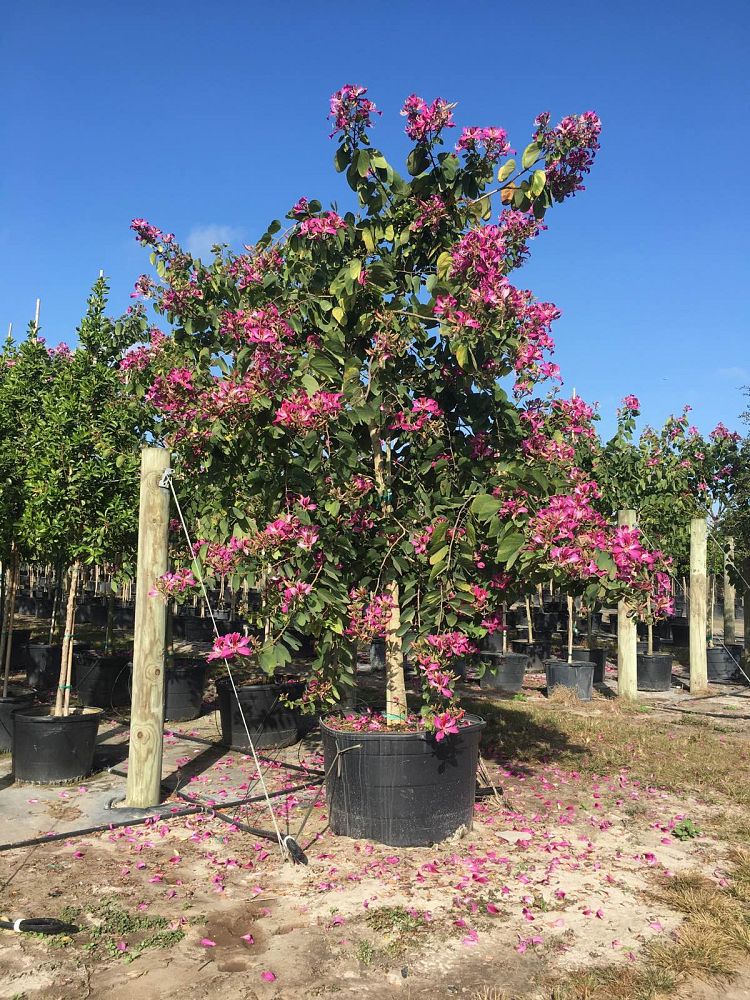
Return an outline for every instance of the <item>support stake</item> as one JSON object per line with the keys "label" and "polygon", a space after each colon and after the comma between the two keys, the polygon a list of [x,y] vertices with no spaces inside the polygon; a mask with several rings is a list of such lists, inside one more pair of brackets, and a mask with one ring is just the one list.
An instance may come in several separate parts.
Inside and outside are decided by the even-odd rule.
{"label": "support stake", "polygon": [[690,690],[691,694],[705,693],[708,685],[707,670],[707,650],[706,646],[707,628],[707,526],[705,518],[692,518],[690,528],[690,592],[689,615],[689,648]]}
{"label": "support stake", "polygon": [[[617,631],[618,641],[618,697],[637,699],[637,632],[635,619],[629,616],[631,609],[629,602],[622,600],[618,603]],[[626,509],[618,512],[618,526],[636,527],[636,514],[634,510]]]}
{"label": "support stake", "polygon": [[149,808],[160,802],[163,743],[166,604],[160,597],[148,597],[156,579],[168,570],[169,489],[167,472],[170,462],[169,450],[147,446],[142,451],[140,491],[139,526],[130,738],[126,804],[134,808]]}

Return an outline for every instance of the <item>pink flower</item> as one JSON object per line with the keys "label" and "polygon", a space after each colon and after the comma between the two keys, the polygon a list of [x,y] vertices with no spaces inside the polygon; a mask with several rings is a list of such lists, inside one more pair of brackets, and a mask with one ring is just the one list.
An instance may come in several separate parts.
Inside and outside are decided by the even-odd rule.
{"label": "pink flower", "polygon": [[372,124],[371,118],[372,114],[381,114],[372,101],[366,98],[367,88],[348,83],[330,97],[330,111],[329,118],[335,127],[330,136],[332,138],[340,133],[356,144]]}
{"label": "pink flower", "polygon": [[200,946],[207,948],[212,948],[216,946],[216,942],[209,938],[202,938],[200,942]]}
{"label": "pink flower", "polygon": [[433,722],[436,741],[441,742],[446,736],[459,733],[458,724],[464,715],[463,710],[455,711],[448,710],[437,714],[433,718]]}
{"label": "pink flower", "polygon": [[429,107],[424,100],[413,93],[406,100],[400,114],[408,119],[405,129],[407,136],[414,141],[421,143],[434,142],[443,128],[455,127],[452,118],[452,111],[455,105],[447,102],[441,98],[436,98]]}
{"label": "pink flower", "polygon": [[217,637],[214,641],[212,653],[211,651],[206,658],[209,662],[220,659],[233,659],[239,656],[245,657],[252,655],[251,638],[236,632]]}
{"label": "pink flower", "polygon": [[335,235],[340,230],[346,228],[346,223],[336,212],[328,211],[319,216],[310,216],[300,223],[298,230],[299,236],[306,236],[315,241],[319,240],[329,235]]}
{"label": "pink flower", "polygon": [[272,971],[268,970],[261,973],[261,979],[267,982],[272,982],[276,981],[277,977]]}

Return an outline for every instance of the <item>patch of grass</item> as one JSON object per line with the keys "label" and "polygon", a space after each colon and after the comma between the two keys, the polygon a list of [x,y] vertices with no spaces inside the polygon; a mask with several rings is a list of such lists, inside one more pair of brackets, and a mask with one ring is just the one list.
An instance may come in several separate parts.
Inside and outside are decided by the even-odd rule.
{"label": "patch of grass", "polygon": [[363,939],[358,943],[355,951],[355,955],[359,962],[368,967],[372,964],[376,953],[376,951],[373,945],[369,940]]}
{"label": "patch of grass", "polygon": [[673,836],[682,841],[692,839],[700,836],[701,831],[688,817],[676,825],[672,831]]}

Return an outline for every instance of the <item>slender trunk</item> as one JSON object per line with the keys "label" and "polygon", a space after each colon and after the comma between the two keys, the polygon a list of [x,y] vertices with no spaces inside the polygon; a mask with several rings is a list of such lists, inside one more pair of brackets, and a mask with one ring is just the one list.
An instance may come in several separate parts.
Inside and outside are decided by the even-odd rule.
{"label": "slender trunk", "polygon": [[72,567],[67,599],[65,631],[63,637],[60,674],[54,710],[52,714],[56,717],[64,715],[65,695],[69,692],[70,678],[70,668],[72,661],[72,643],[75,614],[75,604],[80,565],[76,561]]}
{"label": "slender trunk", "polygon": [[587,611],[587,646],[590,650],[595,648],[594,635],[594,615],[595,605]]}
{"label": "slender trunk", "polygon": [[724,560],[724,572],[723,591],[724,595],[723,632],[723,640],[725,645],[735,644],[736,638],[735,615],[736,591],[730,574],[734,567],[734,538],[728,537]]}
{"label": "slender trunk", "polygon": [[13,562],[13,554],[10,559],[4,567],[4,572],[2,612],[2,623],[0,629],[0,663],[4,663],[4,657],[6,642],[8,639],[8,627],[10,616],[10,606],[12,590]]}
{"label": "slender trunk", "polygon": [[405,721],[407,716],[407,706],[403,660],[402,638],[398,634],[400,627],[399,588],[397,582],[391,582],[386,589],[393,602],[385,640],[386,689],[386,719],[389,726]]}
{"label": "slender trunk", "polygon": [[63,580],[64,571],[62,567],[58,565],[56,573],[53,595],[53,602],[49,633],[49,644],[52,645],[56,634],[62,596]]}
{"label": "slender trunk", "polygon": [[653,645],[653,625],[650,620],[647,625],[647,654],[649,657],[653,655],[654,650]]}
{"label": "slender trunk", "polygon": [[574,618],[574,601],[573,597],[569,596],[567,598],[568,616],[568,641],[567,645],[568,649],[568,663],[573,663],[573,658],[572,652],[573,648],[573,630]]}
{"label": "slender trunk", "polygon": [[110,654],[112,650],[113,620],[114,616],[114,592],[110,585],[107,597],[107,612],[104,645],[104,650],[106,654]]}
{"label": "slender trunk", "polygon": [[507,654],[508,640],[507,613],[507,609],[505,603],[502,606],[502,649],[503,655]]}
{"label": "slender trunk", "polygon": [[711,574],[710,581],[710,607],[708,613],[708,646],[713,649],[714,643],[714,621],[715,599],[715,574]]}
{"label": "slender trunk", "polygon": [[11,577],[9,589],[9,605],[5,640],[3,681],[2,690],[2,698],[7,697],[8,685],[11,664],[12,648],[13,625],[15,613],[15,597],[18,585],[19,571],[19,556],[15,551],[11,567]]}
{"label": "slender trunk", "polygon": [[533,635],[533,631],[532,614],[530,598],[526,595],[525,599],[525,603],[527,615],[527,624],[528,642],[532,644],[534,640]]}

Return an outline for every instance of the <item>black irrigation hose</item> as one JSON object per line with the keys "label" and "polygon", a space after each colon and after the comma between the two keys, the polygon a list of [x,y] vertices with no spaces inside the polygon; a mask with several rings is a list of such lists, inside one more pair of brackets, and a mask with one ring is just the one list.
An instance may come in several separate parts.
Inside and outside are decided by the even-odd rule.
{"label": "black irrigation hose", "polygon": [[22,918],[14,921],[0,920],[0,928],[20,932],[54,935],[59,934],[68,934],[77,933],[79,928],[74,925],[52,918]]}

